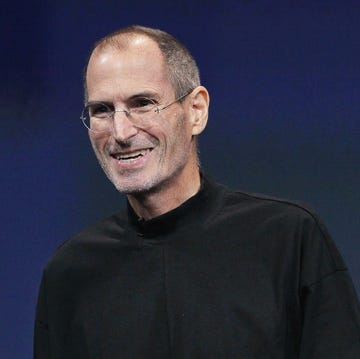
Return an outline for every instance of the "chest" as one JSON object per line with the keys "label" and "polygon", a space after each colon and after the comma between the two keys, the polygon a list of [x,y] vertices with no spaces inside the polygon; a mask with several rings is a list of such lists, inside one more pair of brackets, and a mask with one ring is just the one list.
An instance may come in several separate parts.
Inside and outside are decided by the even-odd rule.
{"label": "chest", "polygon": [[[257,239],[225,237],[219,238],[217,233],[211,232],[196,241],[185,238],[176,238],[172,241],[144,240],[141,247],[130,252],[123,250],[101,253],[87,260],[94,266],[78,266],[77,274],[65,284],[72,290],[65,290],[63,300],[68,307],[68,319],[61,319],[79,346],[90,346],[89,352],[96,353],[96,358],[112,358],[112,354],[123,350],[124,357],[159,358],[215,358],[226,357],[257,358],[282,357],[285,346],[296,347],[296,334],[300,327],[300,316],[297,298],[296,273],[290,270],[289,258],[258,247]],[[102,261],[98,255],[104,255]]]}

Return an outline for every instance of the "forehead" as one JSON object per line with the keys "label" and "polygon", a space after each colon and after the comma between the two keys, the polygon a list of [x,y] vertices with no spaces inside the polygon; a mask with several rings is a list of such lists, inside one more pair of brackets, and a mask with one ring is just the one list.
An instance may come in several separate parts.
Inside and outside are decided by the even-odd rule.
{"label": "forehead", "polygon": [[88,65],[86,78],[88,94],[88,97],[106,97],[115,95],[114,91],[117,90],[117,96],[126,96],[140,90],[150,90],[162,93],[169,92],[169,85],[172,90],[172,88],[164,58],[158,46],[152,39],[143,36],[139,36],[128,40],[123,46],[106,45],[95,50],[91,56]]}

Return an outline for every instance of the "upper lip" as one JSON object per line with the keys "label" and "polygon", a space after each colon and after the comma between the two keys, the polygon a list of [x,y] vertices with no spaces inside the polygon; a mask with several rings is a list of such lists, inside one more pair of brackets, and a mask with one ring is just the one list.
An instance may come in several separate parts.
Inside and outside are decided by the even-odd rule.
{"label": "upper lip", "polygon": [[118,159],[121,157],[131,157],[143,154],[147,151],[149,151],[153,149],[151,148],[140,148],[136,149],[133,149],[129,151],[113,151],[109,154],[113,157]]}

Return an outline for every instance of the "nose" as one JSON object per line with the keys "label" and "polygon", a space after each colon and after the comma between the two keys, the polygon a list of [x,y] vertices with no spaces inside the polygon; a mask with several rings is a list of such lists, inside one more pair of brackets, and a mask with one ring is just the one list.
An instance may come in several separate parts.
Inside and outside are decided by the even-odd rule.
{"label": "nose", "polygon": [[123,142],[128,140],[138,134],[138,129],[130,120],[125,110],[115,110],[113,116],[113,135],[116,141]]}

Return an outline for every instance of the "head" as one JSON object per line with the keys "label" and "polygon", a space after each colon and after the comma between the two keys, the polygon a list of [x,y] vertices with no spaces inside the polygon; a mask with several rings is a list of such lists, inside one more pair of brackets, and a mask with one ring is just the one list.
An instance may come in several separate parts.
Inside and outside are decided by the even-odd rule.
{"label": "head", "polygon": [[[116,110],[111,121],[111,129],[106,132],[89,132],[91,142],[100,164],[109,178],[119,191],[132,195],[149,192],[159,191],[165,187],[175,188],[189,179],[194,171],[198,171],[197,144],[196,138],[206,126],[209,98],[206,88],[200,86],[198,70],[194,60],[187,49],[177,40],[167,33],[157,30],[136,26],[132,26],[110,34],[96,44],[89,58],[85,71],[85,94],[86,102],[102,101]],[[161,108],[173,102],[172,105],[158,112],[152,111],[147,122],[140,125],[132,120],[132,116],[121,111],[145,106],[149,103]],[[190,94],[180,101],[173,101],[192,90]]]}
{"label": "head", "polygon": [[152,39],[158,46],[163,56],[166,66],[166,70],[175,92],[175,96],[179,97],[189,89],[193,89],[200,85],[200,76],[198,67],[193,57],[187,48],[177,39],[171,35],[161,30],[135,25],[132,26],[126,27],[113,32],[96,42],[91,52],[84,70],[84,85],[85,101],[87,97],[87,89],[86,76],[88,64],[92,54],[96,50],[98,51],[108,46],[114,47],[120,50],[124,49],[129,40],[141,35]]}

